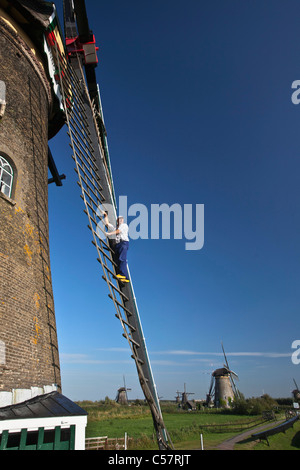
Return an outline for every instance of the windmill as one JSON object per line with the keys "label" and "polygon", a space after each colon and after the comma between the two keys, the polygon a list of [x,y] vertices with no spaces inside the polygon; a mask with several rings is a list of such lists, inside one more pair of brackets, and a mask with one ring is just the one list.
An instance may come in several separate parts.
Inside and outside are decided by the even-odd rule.
{"label": "windmill", "polygon": [[131,388],[127,388],[126,385],[125,381],[125,377],[123,375],[123,378],[124,386],[119,388],[117,392],[116,400],[115,401],[120,404],[123,405],[128,405],[128,398],[127,391],[131,391]]}
{"label": "windmill", "polygon": [[[195,407],[195,403],[194,405],[193,401],[188,399],[188,395],[194,395],[194,393],[192,392],[187,392],[186,389],[186,385],[184,382],[184,391],[182,392],[177,391],[178,396],[179,397],[181,393],[181,406],[186,409],[194,409]],[[178,397],[178,402],[179,402],[179,398]]]}
{"label": "windmill", "polygon": [[175,396],[175,401],[179,406],[180,404],[180,392],[179,391],[175,392],[178,394]]}
{"label": "windmill", "polygon": [[96,249],[97,259],[101,266],[104,280],[108,286],[109,296],[113,303],[117,317],[121,324],[124,336],[128,342],[136,366],[140,384],[151,411],[158,444],[161,450],[172,448],[164,423],[153,377],[132,282],[124,285],[116,279],[116,265],[114,261],[114,244],[106,235],[102,219],[103,211],[108,211],[110,221],[115,222],[117,214],[117,207],[105,125],[99,87],[97,83],[95,69],[98,63],[95,37],[90,29],[84,0],[64,0],[64,25],[66,45],[66,54],[61,54],[56,40],[52,36],[48,42],[54,58],[56,72],[55,77],[56,83],[60,90],[72,153],[84,207],[92,237],[92,242]]}
{"label": "windmill", "polygon": [[224,366],[215,370],[212,374],[210,386],[209,391],[206,398],[206,402],[207,406],[211,406],[213,402],[215,407],[229,407],[230,402],[239,397],[240,395],[235,383],[235,379],[239,379],[238,378],[237,374],[229,368],[229,366],[223,345],[223,343],[221,343],[224,356],[225,362]]}

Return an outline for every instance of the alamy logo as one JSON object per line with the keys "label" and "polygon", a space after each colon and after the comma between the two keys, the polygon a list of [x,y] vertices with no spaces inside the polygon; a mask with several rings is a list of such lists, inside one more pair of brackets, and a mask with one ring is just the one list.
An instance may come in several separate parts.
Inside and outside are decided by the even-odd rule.
{"label": "alamy logo", "polygon": [[[150,210],[146,205],[139,203],[134,203],[128,207],[127,196],[119,196],[119,215],[122,215],[129,228],[129,236],[131,240],[143,239],[145,240],[150,239],[154,240],[161,239],[172,239],[185,240],[185,250],[201,250],[204,244],[204,204],[182,204],[176,203],[169,205],[165,203],[159,204],[151,204]],[[108,204],[104,204],[98,207],[97,214],[101,218],[105,210],[108,214],[108,219],[114,223],[116,217],[113,206]],[[101,219],[97,226],[97,233],[100,238],[105,237],[105,228]]]}
{"label": "alamy logo", "polygon": [[292,93],[291,97],[291,100],[293,104],[298,105],[300,102],[300,80],[296,80],[292,82],[291,88],[296,90]]}
{"label": "alamy logo", "polygon": [[295,350],[292,354],[292,360],[293,364],[297,365],[300,364],[300,340],[294,340],[291,346],[293,350],[294,348]]}

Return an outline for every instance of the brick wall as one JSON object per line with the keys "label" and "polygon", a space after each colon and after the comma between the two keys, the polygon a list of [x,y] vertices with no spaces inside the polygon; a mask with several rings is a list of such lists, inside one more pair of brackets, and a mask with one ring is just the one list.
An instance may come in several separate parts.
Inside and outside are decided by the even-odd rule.
{"label": "brick wall", "polygon": [[48,224],[48,162],[47,158],[48,140],[48,118],[51,105],[49,86],[43,69],[39,63],[39,58],[34,56],[22,38],[15,34],[0,18],[0,79],[6,83],[6,108],[4,117],[0,122],[0,154],[10,161],[15,171],[14,187],[11,199],[0,194],[0,342],[5,345],[5,364],[0,364],[0,391],[10,391],[17,388],[39,387],[56,383],[60,389],[59,359],[50,266]]}

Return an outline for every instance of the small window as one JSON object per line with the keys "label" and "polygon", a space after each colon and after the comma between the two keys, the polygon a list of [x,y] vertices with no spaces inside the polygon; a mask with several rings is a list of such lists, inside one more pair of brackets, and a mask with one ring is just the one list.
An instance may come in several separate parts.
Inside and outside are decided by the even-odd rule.
{"label": "small window", "polygon": [[6,195],[6,196],[11,197],[13,182],[13,171],[12,167],[4,157],[0,155],[0,191]]}

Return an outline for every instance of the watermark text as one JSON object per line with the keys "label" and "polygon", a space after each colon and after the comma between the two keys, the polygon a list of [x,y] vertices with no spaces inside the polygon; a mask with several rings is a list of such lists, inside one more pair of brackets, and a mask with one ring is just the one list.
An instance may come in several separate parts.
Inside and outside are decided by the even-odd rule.
{"label": "watermark text", "polygon": [[[128,206],[127,196],[119,196],[119,215],[122,215],[129,228],[129,236],[131,240],[143,239],[159,240],[157,239],[169,240],[173,239],[181,240],[185,240],[185,250],[199,250],[203,248],[204,244],[204,204],[183,204],[175,203],[169,206],[167,203],[157,204],[151,204],[150,208],[141,203],[135,203]],[[109,203],[98,207],[97,214],[100,218],[106,210],[109,219],[113,224],[116,216],[113,208]],[[102,220],[100,220],[97,227],[97,233],[100,237],[104,233]]]}

